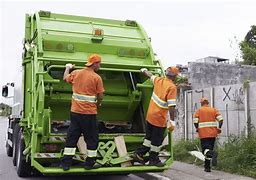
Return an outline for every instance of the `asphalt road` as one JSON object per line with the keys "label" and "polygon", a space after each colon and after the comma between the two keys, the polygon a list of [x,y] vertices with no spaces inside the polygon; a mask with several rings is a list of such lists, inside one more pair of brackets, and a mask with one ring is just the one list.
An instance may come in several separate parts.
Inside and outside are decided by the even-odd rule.
{"label": "asphalt road", "polygon": [[[16,170],[12,163],[12,158],[7,156],[6,154],[5,147],[5,143],[6,131],[8,122],[6,118],[0,117],[0,180],[17,180],[24,179],[17,176]],[[83,176],[70,176],[48,177],[43,176],[37,177],[29,177],[25,179],[27,180],[67,180],[75,178],[75,180],[97,179],[98,180],[121,180],[119,179],[126,180],[141,180],[145,179],[132,174],[126,176],[124,175],[103,175]]]}

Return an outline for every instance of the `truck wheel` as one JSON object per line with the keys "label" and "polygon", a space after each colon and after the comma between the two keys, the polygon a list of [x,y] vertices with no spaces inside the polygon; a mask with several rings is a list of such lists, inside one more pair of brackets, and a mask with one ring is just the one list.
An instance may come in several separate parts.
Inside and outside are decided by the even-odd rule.
{"label": "truck wheel", "polygon": [[16,166],[16,160],[17,150],[17,146],[18,134],[20,130],[20,126],[17,122],[14,126],[13,136],[12,140],[13,146],[13,156],[12,154],[13,160],[13,165]]}
{"label": "truck wheel", "polygon": [[7,156],[12,157],[13,155],[13,149],[8,143],[8,139],[9,139],[7,135],[6,146],[6,150]]}
{"label": "truck wheel", "polygon": [[21,128],[18,135],[17,146],[16,145],[17,149],[17,162],[16,160],[17,168],[17,173],[19,177],[26,177],[31,175],[31,171],[32,169],[30,163],[31,162],[26,162],[26,158],[23,154],[23,152],[25,148],[25,144],[23,134]]}
{"label": "truck wheel", "polygon": [[7,156],[12,157],[13,153],[13,146],[14,145],[10,146],[9,141],[13,142],[12,141],[12,139],[13,135],[10,133],[9,132],[9,128],[13,128],[11,126],[11,121],[8,117],[9,121],[7,130],[6,139],[6,150]]}

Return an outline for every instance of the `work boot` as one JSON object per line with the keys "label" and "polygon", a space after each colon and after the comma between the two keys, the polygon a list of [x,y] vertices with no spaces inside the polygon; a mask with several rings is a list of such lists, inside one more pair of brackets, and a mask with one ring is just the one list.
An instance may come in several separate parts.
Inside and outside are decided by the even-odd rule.
{"label": "work boot", "polygon": [[208,166],[208,168],[205,168],[204,171],[207,172],[211,172],[211,170]]}
{"label": "work boot", "polygon": [[65,171],[69,170],[71,165],[72,165],[72,159],[68,156],[63,156],[65,157],[61,158],[60,163],[60,167],[63,168],[64,172]]}
{"label": "work boot", "polygon": [[165,163],[161,162],[158,158],[158,160],[151,161],[153,160],[149,161],[149,164],[147,165],[151,166],[164,167],[165,165]]}
{"label": "work boot", "polygon": [[87,170],[96,169],[102,167],[100,164],[96,163],[92,164],[94,165],[90,164],[86,164],[85,162],[84,168]]}
{"label": "work boot", "polygon": [[159,153],[151,151],[149,153],[149,164],[147,165],[152,166],[162,167],[165,166],[165,163],[161,162],[158,156]]}
{"label": "work boot", "polygon": [[139,162],[141,164],[145,165],[145,162],[143,156],[136,153],[135,152],[132,156],[131,154],[131,158],[133,159],[133,162]]}
{"label": "work boot", "polygon": [[84,164],[84,168],[87,170],[100,168],[102,166],[100,164],[96,163],[96,158],[94,157],[87,157],[85,163]]}
{"label": "work boot", "polygon": [[217,152],[213,151],[212,152],[212,166],[217,166],[217,156],[218,156]]}
{"label": "work boot", "polygon": [[61,162],[60,167],[65,171],[66,171],[70,169],[70,166],[66,164],[62,163]]}
{"label": "work boot", "polygon": [[210,150],[206,153],[206,157],[211,158],[211,159],[212,166],[217,166],[217,156],[218,156],[217,152],[213,151],[214,150]]}
{"label": "work boot", "polygon": [[149,156],[144,156],[144,159],[143,159],[146,164],[149,160]]}

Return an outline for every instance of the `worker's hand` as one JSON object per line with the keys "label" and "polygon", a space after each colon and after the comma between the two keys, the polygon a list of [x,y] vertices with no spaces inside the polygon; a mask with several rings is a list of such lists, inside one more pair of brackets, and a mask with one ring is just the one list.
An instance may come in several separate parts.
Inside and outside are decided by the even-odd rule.
{"label": "worker's hand", "polygon": [[167,125],[168,130],[171,132],[174,130],[176,125],[175,126],[175,121],[171,120],[168,120]]}
{"label": "worker's hand", "polygon": [[197,127],[196,132],[198,132],[198,128]]}
{"label": "worker's hand", "polygon": [[99,105],[97,102],[97,108],[99,109],[101,106],[101,102]]}
{"label": "worker's hand", "polygon": [[70,63],[69,63],[67,64],[66,65],[66,70],[68,68],[69,69],[73,69],[75,65],[74,65]]}
{"label": "worker's hand", "polygon": [[218,129],[218,134],[222,133],[221,132],[221,129]]}
{"label": "worker's hand", "polygon": [[146,68],[141,68],[140,70],[143,74],[146,70],[147,71],[149,70]]}

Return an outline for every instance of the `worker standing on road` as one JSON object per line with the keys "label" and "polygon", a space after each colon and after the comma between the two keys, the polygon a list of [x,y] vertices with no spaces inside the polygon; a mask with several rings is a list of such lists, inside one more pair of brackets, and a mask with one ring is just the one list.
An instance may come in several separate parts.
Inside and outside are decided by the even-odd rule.
{"label": "worker standing on road", "polygon": [[199,136],[201,144],[202,151],[205,157],[205,162],[204,167],[206,172],[211,172],[211,161],[213,166],[217,166],[217,152],[214,151],[214,146],[216,137],[221,133],[221,129],[223,122],[223,118],[216,108],[209,107],[209,102],[207,98],[203,97],[200,102],[202,107],[198,109],[194,115],[194,125]]}
{"label": "worker standing on road", "polygon": [[167,125],[167,116],[169,111],[170,118],[169,120],[171,132],[173,130],[175,125],[174,121],[175,113],[176,99],[177,89],[174,83],[174,81],[179,72],[178,68],[174,67],[169,67],[166,71],[166,77],[157,77],[155,76],[145,68],[141,68],[141,72],[151,80],[154,86],[153,93],[150,102],[146,118],[147,122],[146,127],[146,135],[142,145],[138,148],[132,156],[134,162],[138,162],[144,164],[148,161],[143,156],[149,151],[149,166],[155,166],[162,167],[166,164],[161,162],[158,156],[161,149],[161,147],[164,137],[163,135]]}
{"label": "worker standing on road", "polygon": [[98,54],[94,54],[89,57],[85,68],[80,70],[75,70],[70,73],[70,70],[74,68],[74,65],[70,64],[66,64],[66,68],[64,74],[63,79],[67,82],[72,84],[72,89],[73,93],[72,97],[71,116],[70,114],[71,123],[67,135],[66,145],[64,149],[64,155],[61,161],[61,165],[64,170],[68,170],[72,164],[72,158],[76,151],[76,146],[81,133],[83,133],[85,141],[87,145],[87,157],[85,163],[85,169],[91,169],[100,167],[96,163],[95,165],[97,152],[98,142],[98,127],[96,119],[97,109],[100,107],[103,96],[104,89],[102,80],[100,76],[96,72],[100,69],[101,58]]}

